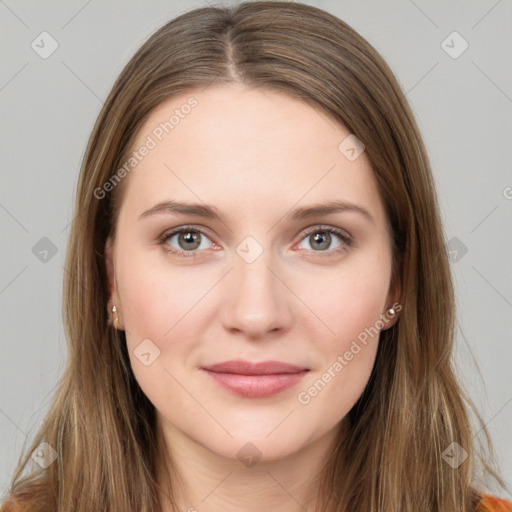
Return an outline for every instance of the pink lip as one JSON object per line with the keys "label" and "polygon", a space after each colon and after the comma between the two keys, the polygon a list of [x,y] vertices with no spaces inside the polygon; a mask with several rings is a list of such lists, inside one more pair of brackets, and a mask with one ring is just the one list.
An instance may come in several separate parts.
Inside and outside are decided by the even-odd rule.
{"label": "pink lip", "polygon": [[276,361],[268,361],[257,363],[253,363],[241,360],[232,360],[202,368],[220,385],[244,397],[258,398],[270,396],[278,393],[298,383],[309,370],[293,365]]}

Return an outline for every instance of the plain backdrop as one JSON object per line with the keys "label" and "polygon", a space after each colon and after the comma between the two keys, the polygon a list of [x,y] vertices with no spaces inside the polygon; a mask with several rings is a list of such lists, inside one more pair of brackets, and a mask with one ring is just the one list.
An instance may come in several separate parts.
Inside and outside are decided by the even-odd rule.
{"label": "plain backdrop", "polygon": [[[0,0],[0,37],[1,51],[0,84],[0,161],[1,165],[0,222],[2,233],[0,288],[1,331],[0,402],[0,492],[5,489],[24,442],[32,439],[48,407],[67,355],[61,312],[63,266],[79,168],[89,134],[103,102],[123,66],[148,36],[168,20],[193,8],[208,5],[201,1],[138,1],[60,0],[56,1]],[[510,64],[512,36],[512,2],[508,0],[436,1],[416,0],[328,0],[304,2],[324,9],[343,19],[374,45],[393,69],[414,111],[427,146],[438,191],[457,295],[457,366],[464,387],[475,402],[492,435],[505,481],[512,485],[512,275],[511,256],[512,192],[511,153],[512,143],[512,70]]]}

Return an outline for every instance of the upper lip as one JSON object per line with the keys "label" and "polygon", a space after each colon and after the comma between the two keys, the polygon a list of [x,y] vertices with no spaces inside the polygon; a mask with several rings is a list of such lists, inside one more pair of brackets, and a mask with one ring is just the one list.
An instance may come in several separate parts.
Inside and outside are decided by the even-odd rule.
{"label": "upper lip", "polygon": [[301,372],[307,370],[306,368],[278,361],[265,361],[252,363],[244,360],[231,360],[203,367],[206,370],[218,373],[228,373],[246,375],[259,375],[282,374],[288,374]]}

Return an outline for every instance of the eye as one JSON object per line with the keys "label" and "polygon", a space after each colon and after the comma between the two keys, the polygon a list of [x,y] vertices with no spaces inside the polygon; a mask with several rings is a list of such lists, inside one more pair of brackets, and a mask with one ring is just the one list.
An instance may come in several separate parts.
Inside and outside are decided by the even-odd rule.
{"label": "eye", "polygon": [[[165,250],[176,255],[186,257],[193,257],[197,255],[196,249],[200,249],[202,250],[211,248],[214,245],[204,232],[200,229],[189,226],[185,226],[164,233],[158,240]],[[175,246],[171,245],[174,239]],[[209,240],[209,244],[204,241]]]}
{"label": "eye", "polygon": [[[184,226],[166,232],[159,237],[158,241],[165,251],[181,257],[196,257],[201,250],[217,247],[210,239],[205,232],[198,228],[190,226]],[[301,243],[308,242],[310,247],[305,249],[318,253],[328,253],[321,256],[329,256],[337,254],[352,245],[353,236],[341,229],[331,226],[325,226],[319,225],[308,229],[303,235]],[[333,248],[332,243],[338,237],[338,243]]]}
{"label": "eye", "polygon": [[[327,252],[329,256],[333,253],[338,253],[351,245],[353,237],[345,231],[332,226],[314,226],[306,231],[303,237],[303,242],[308,242],[310,248],[305,248],[316,252]],[[332,244],[336,237],[339,241],[333,248]]]}

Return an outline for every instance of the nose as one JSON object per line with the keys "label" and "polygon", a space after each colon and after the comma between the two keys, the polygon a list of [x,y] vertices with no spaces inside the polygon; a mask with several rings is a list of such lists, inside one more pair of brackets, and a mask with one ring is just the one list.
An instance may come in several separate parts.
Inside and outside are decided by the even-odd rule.
{"label": "nose", "polygon": [[254,261],[249,263],[235,254],[234,267],[224,283],[225,288],[224,295],[226,299],[222,305],[221,319],[225,329],[232,332],[243,333],[246,337],[254,340],[267,337],[271,333],[283,332],[289,329],[292,324],[291,299],[292,294],[285,284],[286,280],[281,276],[277,265],[272,259],[269,251],[265,251]]}

